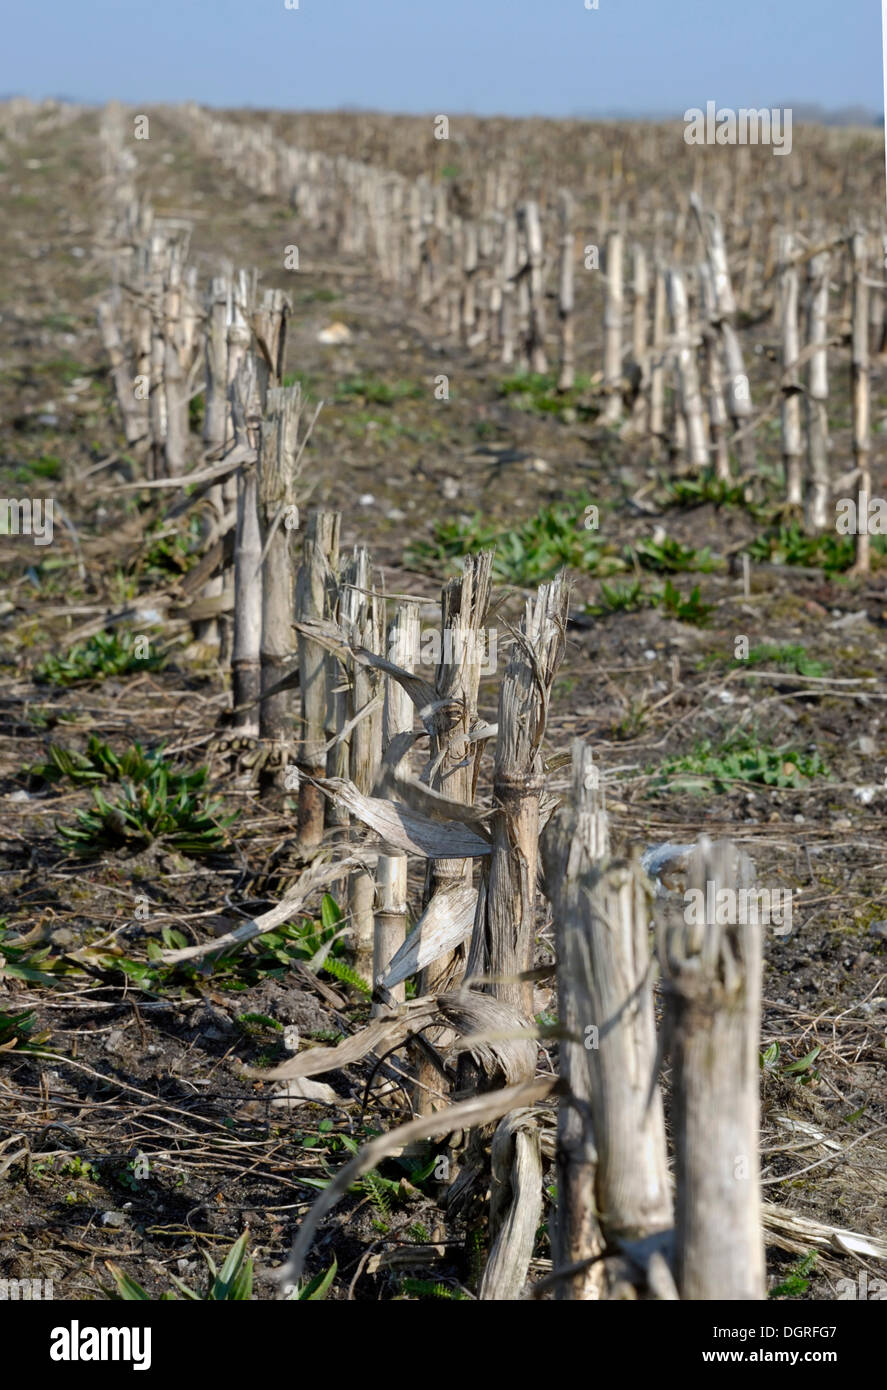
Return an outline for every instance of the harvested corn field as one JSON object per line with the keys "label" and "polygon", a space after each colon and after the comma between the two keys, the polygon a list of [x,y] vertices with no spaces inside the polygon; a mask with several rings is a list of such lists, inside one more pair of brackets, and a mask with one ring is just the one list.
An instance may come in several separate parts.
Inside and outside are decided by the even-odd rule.
{"label": "harvested corn field", "polygon": [[770,1302],[874,1300],[887,1288],[887,890],[887,330],[882,129],[796,122],[783,110],[630,122],[239,109],[229,107],[11,100],[0,105],[2,244],[0,585],[0,1284],[14,1297],[78,1300],[575,1301]]}

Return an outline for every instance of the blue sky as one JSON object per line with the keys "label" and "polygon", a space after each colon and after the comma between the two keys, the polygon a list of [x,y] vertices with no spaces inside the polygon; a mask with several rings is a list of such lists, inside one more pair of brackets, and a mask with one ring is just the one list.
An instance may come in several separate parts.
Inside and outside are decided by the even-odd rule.
{"label": "blue sky", "polygon": [[0,92],[32,96],[65,95],[92,103],[117,98],[130,104],[193,99],[209,105],[325,109],[347,106],[410,112],[569,116],[618,110],[632,115],[677,113],[710,100],[732,107],[816,102],[829,109],[857,104],[878,112],[883,108],[880,4],[875,0],[598,0],[599,9],[585,9],[586,0],[298,0],[299,9],[288,10],[284,0],[21,0],[5,14]]}

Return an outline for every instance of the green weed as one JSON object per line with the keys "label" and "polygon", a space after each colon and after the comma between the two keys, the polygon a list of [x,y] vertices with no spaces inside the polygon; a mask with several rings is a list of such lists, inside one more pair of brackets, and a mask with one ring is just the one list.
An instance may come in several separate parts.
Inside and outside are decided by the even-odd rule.
{"label": "green weed", "polygon": [[718,748],[708,739],[701,740],[690,754],[666,760],[660,765],[656,781],[652,787],[653,794],[666,790],[681,790],[699,793],[726,792],[738,783],[750,783],[783,788],[798,787],[811,778],[828,775],[828,769],[817,752],[804,754],[785,745],[775,748],[759,742],[753,734],[742,730],[733,730]]}
{"label": "green weed", "polygon": [[35,678],[38,682],[66,686],[84,682],[102,680],[136,671],[156,670],[163,667],[166,657],[159,655],[136,656],[134,635],[126,631],[114,630],[95,634],[84,643],[73,646],[64,656],[49,655],[35,668]]}

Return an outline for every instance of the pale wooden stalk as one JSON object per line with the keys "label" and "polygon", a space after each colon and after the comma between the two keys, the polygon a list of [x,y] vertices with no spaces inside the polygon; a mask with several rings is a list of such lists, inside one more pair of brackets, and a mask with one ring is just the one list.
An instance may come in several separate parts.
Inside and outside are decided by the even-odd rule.
{"label": "pale wooden stalk", "polygon": [[[870,353],[877,358],[882,354],[884,348],[885,330],[883,276],[871,282],[869,286],[869,301]],[[870,239],[870,255],[875,266],[882,265],[884,260],[883,250],[884,238],[879,234],[874,234]]]}
{"label": "pale wooden stalk", "polygon": [[[231,305],[227,334],[226,383],[231,408],[226,417],[226,445],[234,439],[233,393],[235,380],[252,343],[252,334],[247,321],[254,291],[251,278],[244,269],[233,275]],[[238,503],[238,481],[236,473],[231,473],[222,484],[222,516],[227,515]],[[223,616],[220,620],[220,661],[226,662],[230,654],[229,650],[233,636],[231,623]],[[227,607],[226,600],[233,605],[234,591],[234,570],[229,568],[223,571],[222,580],[223,607]]]}
{"label": "pale wooden stalk", "polygon": [[[351,740],[350,721],[352,710],[352,698],[353,662],[348,658],[339,659],[328,651],[326,658],[327,705],[326,710],[326,774],[328,778],[349,778],[351,762],[350,746]],[[340,574],[332,573],[329,578],[328,601],[337,623],[346,640],[350,640],[346,607],[346,587],[350,562],[346,562]],[[324,809],[325,825],[343,830],[351,823],[348,810],[335,799],[329,799]],[[339,888],[343,895],[347,892],[347,878]]]}
{"label": "pale wooden stalk", "polygon": [[524,372],[530,370],[530,360],[528,351],[530,343],[530,318],[531,312],[528,261],[528,252],[525,221],[519,207],[517,215],[517,256],[518,272],[515,284],[516,292],[516,313],[518,353],[517,364],[519,371]]}
{"label": "pale wooden stalk", "polygon": [[476,279],[478,267],[478,246],[477,229],[473,220],[464,224],[461,271],[462,275],[462,291],[460,324],[461,338],[464,343],[469,344],[474,333],[476,318]]}
{"label": "pale wooden stalk", "polygon": [[[366,546],[355,547],[351,561],[343,569],[341,579],[340,621],[346,640],[382,656],[384,625],[383,603],[373,587],[371,559]],[[354,968],[367,981],[373,980],[375,878],[371,872],[358,870],[349,877],[348,902]],[[372,792],[381,760],[382,710],[378,708],[355,723],[350,736],[350,782],[365,796]],[[380,696],[382,678],[378,670],[355,661],[352,665],[350,718],[355,718]]]}
{"label": "pale wooden stalk", "polygon": [[206,301],[205,354],[206,385],[203,436],[204,447],[211,457],[219,456],[230,433],[227,366],[228,354],[228,329],[232,316],[232,288],[230,271],[212,277]]}
{"label": "pale wooden stalk", "polygon": [[638,377],[638,387],[633,406],[633,421],[638,430],[644,431],[647,412],[647,401],[645,388],[650,372],[648,344],[648,312],[649,280],[647,258],[642,246],[635,244],[633,251],[633,312],[632,353]]}
{"label": "pale wooden stalk", "polygon": [[136,444],[144,437],[144,422],[135,393],[133,380],[117,321],[117,312],[120,302],[119,296],[112,293],[99,300],[97,311],[97,321],[104,349],[110,361],[111,375],[123,423],[126,441],[129,446]]}
{"label": "pale wooden stalk", "polygon": [[810,258],[807,264],[807,293],[806,320],[808,349],[813,349],[809,364],[806,402],[809,479],[806,510],[808,526],[819,533],[829,525],[829,505],[831,490],[829,471],[828,382],[828,310],[831,254],[825,251]]}
{"label": "pale wooden stalk", "polygon": [[[212,277],[206,299],[204,333],[205,385],[203,436],[204,449],[211,460],[221,457],[230,431],[229,420],[230,409],[227,378],[227,334],[231,311],[231,272]],[[221,526],[225,511],[222,483],[216,483],[208,490],[207,499],[213,527]],[[206,643],[214,644],[220,641],[219,622],[215,617],[197,624],[197,638]],[[201,592],[203,598],[214,598],[222,595],[224,579],[221,571],[209,579]]]}
{"label": "pale wooden stalk", "polygon": [[853,428],[853,456],[858,475],[859,514],[857,520],[856,550],[854,570],[859,573],[868,573],[870,568],[870,539],[868,533],[866,510],[871,492],[870,452],[871,448],[870,403],[871,390],[868,327],[868,297],[866,239],[864,232],[858,229],[851,237],[851,254],[853,286],[851,377]]}
{"label": "pale wooden stalk", "polygon": [[501,361],[504,366],[512,366],[515,358],[516,277],[517,271],[517,228],[514,216],[505,216],[501,269],[501,316],[500,321]]}
{"label": "pale wooden stalk", "polygon": [[[762,929],[752,923],[719,925],[704,911],[705,923],[691,921],[688,907],[667,926],[659,958],[665,977],[672,1074],[676,1199],[675,1226],[675,1275],[682,1300],[754,1300],[766,1297],[759,1168],[760,1070],[758,1053],[761,1019]],[[749,888],[753,877],[751,863],[728,842],[704,843],[691,855],[687,885],[708,900],[707,893]]]}
{"label": "pale wooden stalk", "polygon": [[550,583],[541,585],[535,598],[527,600],[524,616],[500,686],[497,736],[494,762],[493,787],[496,810],[492,820],[492,852],[485,866],[485,884],[471,945],[468,974],[504,977],[501,982],[487,986],[488,991],[529,1020],[533,1017],[533,984],[528,978],[520,981],[515,977],[533,970],[535,941],[535,905],[540,799],[544,783],[541,751],[550,693],[564,650],[569,594],[563,572]]}
{"label": "pale wooden stalk", "polygon": [[[298,824],[299,844],[303,853],[312,853],[323,839],[324,797],[318,787],[306,778],[323,777],[326,769],[325,755],[328,684],[328,665],[325,648],[301,634],[298,642],[301,712],[300,780]],[[316,511],[309,514],[306,526],[302,562],[297,575],[295,612],[298,622],[331,619],[335,572],[338,567],[340,513]]]}
{"label": "pale wooden stalk", "polygon": [[[592,760],[577,749],[574,753],[572,801],[558,813],[542,842],[547,885],[557,925],[560,979],[569,976],[568,997],[572,996],[572,1015],[584,1048],[591,1121],[578,1155],[585,1158],[585,1181],[591,1176],[588,1147],[592,1134],[597,1148],[594,1196],[603,1239],[611,1247],[642,1242],[667,1248],[672,1219],[663,1107],[657,1084],[657,1050],[648,932],[651,906],[648,887],[638,864],[605,861],[606,832],[594,794]],[[591,1193],[579,1194],[579,1215],[593,1241],[596,1237],[591,1219]]]}
{"label": "pale wooden stalk", "polygon": [[403,238],[404,230],[403,196],[404,186],[400,178],[391,178],[388,189],[390,257],[390,277],[394,285],[399,285],[403,282],[404,250]]}
{"label": "pale wooden stalk", "polygon": [[[568,1092],[559,1101],[556,1156],[558,1204],[553,1217],[552,1246],[554,1270],[565,1270],[600,1255],[604,1244],[597,1212],[596,1193],[597,1153],[592,1115],[592,1075],[585,1045],[585,1029],[593,1007],[588,994],[591,966],[580,906],[581,886],[577,869],[590,870],[609,858],[609,830],[599,769],[594,764],[590,747],[575,739],[572,748],[572,792],[563,809],[544,834],[540,846],[546,876],[545,891],[554,908],[558,1016],[564,1034],[558,1046],[559,1074]],[[604,1287],[604,1266],[598,1262],[559,1279],[554,1294],[561,1301],[592,1301],[602,1298]]]}
{"label": "pale wooden stalk", "polygon": [[542,1161],[539,1131],[531,1109],[510,1111],[497,1126],[491,1144],[490,1234],[492,1247],[480,1284],[479,1297],[480,1301],[513,1301],[519,1299],[525,1284],[542,1210]]}
{"label": "pale wooden stalk", "polygon": [[665,269],[657,263],[655,275],[654,295],[653,340],[649,385],[650,397],[650,432],[659,450],[666,439],[665,404],[665,392],[668,351],[666,343],[667,323],[667,283]]}
{"label": "pale wooden stalk", "polygon": [[[134,297],[133,319],[134,376],[150,383],[153,321],[150,290],[150,262],[151,230],[149,225],[144,240],[136,249],[132,262],[132,278],[131,291]],[[150,444],[151,428],[150,405],[150,394],[142,394],[135,400],[142,438]]]}
{"label": "pale wooden stalk", "polygon": [[183,328],[185,290],[183,283],[183,244],[177,241],[171,244],[163,302],[164,360],[163,368],[166,416],[165,467],[168,476],[179,476],[185,471],[189,424],[188,369],[190,365],[190,352]]}
{"label": "pale wooden stalk", "polygon": [[[721,336],[727,375],[727,406],[734,431],[746,430],[737,441],[737,447],[742,466],[746,470],[753,468],[755,463],[755,451],[752,433],[746,429],[751,419],[753,412],[748,376],[745,371],[740,343],[734,327],[736,306],[721,219],[717,212],[705,212],[698,197],[693,194],[691,203],[707,253],[713,280],[716,316],[713,320]],[[765,269],[765,280],[769,272]]]}
{"label": "pale wooden stalk", "polygon": [[[298,437],[302,406],[302,390],[298,383],[289,388],[271,387],[267,392],[259,456],[259,491],[261,538],[263,554],[262,587],[261,687],[263,692],[279,682],[297,654],[292,625],[295,582],[294,529],[289,520],[296,515],[296,485],[298,474]],[[285,769],[293,754],[293,691],[285,689],[263,699],[260,710],[260,737],[270,745],[272,776],[265,779],[279,789],[285,787]]]}
{"label": "pale wooden stalk", "polygon": [[603,423],[615,425],[622,417],[622,340],[624,301],[623,270],[623,236],[621,231],[613,231],[608,236],[606,246],[606,298],[604,318],[604,375],[603,386],[605,397],[605,405],[601,417]]}
{"label": "pale wooden stalk", "polygon": [[708,463],[708,448],[696,357],[695,338],[691,335],[685,286],[682,274],[676,270],[670,270],[668,277],[668,293],[675,344],[675,354],[680,386],[681,407],[687,433],[688,461],[691,470],[703,471]]}
{"label": "pale wooden stalk", "polygon": [[720,353],[720,342],[716,326],[716,303],[712,273],[709,262],[702,262],[698,268],[702,314],[702,332],[709,413],[709,423],[716,478],[727,482],[731,477],[727,435],[728,415],[724,396],[722,367]]}
{"label": "pale wooden stalk", "polygon": [[[408,858],[404,853],[380,854],[376,869],[379,897],[375,925],[372,980],[375,985],[383,975],[395,954],[405,940],[408,914],[407,889]],[[418,604],[411,602],[399,603],[387,635],[387,658],[408,672],[415,671],[419,654],[420,625]],[[412,732],[414,712],[412,700],[401,684],[387,675],[382,720],[382,754],[398,734]],[[405,984],[392,986],[390,993],[397,1003],[405,1000]]]}
{"label": "pale wooden stalk", "polygon": [[803,501],[801,460],[802,452],[800,385],[797,364],[800,348],[798,313],[798,269],[794,262],[795,236],[787,231],[780,238],[781,292],[781,359],[782,371],[781,443],[786,485],[786,501],[789,506],[801,506]]}
{"label": "pale wooden stalk", "polygon": [[283,381],[286,341],[286,325],[292,302],[283,290],[273,289],[264,291],[262,303],[252,314],[252,324],[257,350],[257,370],[259,397],[263,410],[269,388],[281,387]]}
{"label": "pale wooden stalk", "polygon": [[475,329],[468,343],[469,347],[489,344],[491,337],[490,295],[492,283],[491,270],[494,245],[493,227],[489,216],[484,216],[478,225],[478,266],[477,275]]}
{"label": "pale wooden stalk", "polygon": [[[477,713],[477,702],[484,647],[483,636],[491,589],[492,551],[465,557],[461,576],[450,581],[442,590],[441,613],[442,650],[435,678],[439,707],[430,718],[430,761],[422,777],[448,798],[469,806],[474,802],[480,748],[468,741]],[[425,907],[437,891],[472,882],[472,861],[468,859],[437,859],[430,865],[425,896]],[[461,974],[464,963],[464,947],[442,957],[422,971],[419,980],[419,994],[439,993],[451,987]],[[419,1060],[415,1104],[421,1114],[438,1107],[432,1092],[439,1092],[442,1080],[433,1065],[424,1057]],[[438,1032],[437,1038],[446,1040],[447,1034]],[[434,1040],[434,1030],[428,1035]]]}
{"label": "pale wooden stalk", "polygon": [[449,314],[447,331],[450,336],[458,340],[461,334],[462,296],[460,267],[462,261],[463,225],[460,219],[454,218],[450,223],[447,253],[447,262],[450,285],[448,294]]}
{"label": "pale wooden stalk", "polygon": [[754,306],[757,288],[756,281],[756,274],[758,266],[757,253],[760,231],[760,221],[756,219],[750,224],[745,253],[746,257],[740,293],[740,303],[742,311],[745,315],[750,315]]}
{"label": "pale wooden stalk", "polygon": [[[237,472],[237,520],[234,559],[234,613],[232,659],[233,727],[246,737],[257,738],[259,733],[259,700],[261,689],[262,586],[261,539],[258,511],[258,482],[255,462],[247,459]],[[232,396],[235,436],[244,447],[257,450],[260,418],[257,408],[255,362],[250,354],[243,359],[233,385]]]}
{"label": "pale wooden stalk", "polygon": [[501,348],[502,282],[501,262],[504,233],[504,220],[498,212],[492,212],[489,219],[490,235],[490,271],[488,281],[488,338],[491,346]]}
{"label": "pale wooden stalk", "polygon": [[560,365],[558,383],[558,391],[568,391],[572,389],[575,379],[574,264],[575,260],[573,227],[574,201],[568,190],[561,190],[559,197],[559,208],[561,239],[560,254],[558,308],[560,329]]}
{"label": "pale wooden stalk", "polygon": [[150,436],[150,477],[157,478],[164,476],[167,431],[166,396],[164,383],[165,341],[163,304],[164,284],[168,254],[167,238],[161,232],[155,231],[151,239],[150,282],[151,326],[149,412]]}

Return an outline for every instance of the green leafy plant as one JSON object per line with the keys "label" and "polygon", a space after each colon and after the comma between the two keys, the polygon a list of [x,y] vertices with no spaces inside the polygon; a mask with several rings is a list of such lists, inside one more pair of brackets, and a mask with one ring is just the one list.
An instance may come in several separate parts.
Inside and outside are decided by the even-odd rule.
{"label": "green leafy plant", "polygon": [[804,754],[785,745],[775,748],[759,742],[751,732],[733,729],[718,748],[708,738],[699,741],[692,753],[666,760],[659,766],[657,779],[652,788],[653,794],[666,788],[704,793],[729,791],[736,783],[750,783],[780,787],[799,787],[809,778],[828,775],[828,769],[817,752]]}
{"label": "green leafy plant", "polygon": [[822,1049],[818,1044],[804,1056],[796,1061],[785,1064],[781,1062],[779,1043],[773,1041],[760,1056],[760,1063],[762,1070],[777,1074],[782,1077],[798,1080],[802,1085],[819,1078],[819,1072],[815,1069],[814,1064]]}
{"label": "green leafy plant", "polygon": [[587,605],[586,611],[597,616],[620,612],[636,612],[646,608],[660,608],[670,616],[681,621],[705,627],[713,607],[701,601],[699,585],[685,598],[669,578],[663,588],[646,591],[639,579],[630,583],[609,585],[601,581],[599,603]]}
{"label": "green leafy plant", "polygon": [[346,948],[343,939],[346,927],[343,914],[332,896],[326,893],[321,902],[321,920],[319,924],[307,919],[300,924],[291,928],[296,956],[305,960],[312,971],[317,974],[321,969],[368,997],[372,994],[372,986],[354,971],[343,957]]}
{"label": "green leafy plant", "polygon": [[[854,536],[831,533],[808,537],[796,520],[770,529],[750,543],[747,550],[751,558],[763,562],[789,566],[795,565],[823,569],[826,574],[839,573],[847,570],[855,563],[856,545]],[[872,561],[887,556],[887,537],[873,534],[870,539]]]}
{"label": "green leafy plant", "polygon": [[420,398],[423,394],[423,389],[419,384],[403,381],[388,383],[380,378],[365,374],[347,377],[337,383],[334,400],[340,403],[356,398],[372,404],[391,405],[399,400]]}
{"label": "green leafy plant", "polygon": [[337,1273],[337,1262],[335,1258],[328,1270],[315,1276],[305,1284],[300,1286],[289,1294],[287,1301],[324,1301]]}
{"label": "green leafy plant", "polygon": [[825,676],[830,668],[828,664],[811,658],[803,645],[797,644],[785,644],[781,645],[766,644],[750,648],[746,659],[736,658],[724,652],[707,653],[698,662],[700,668],[718,664],[727,664],[736,670],[746,667],[771,666],[780,671],[814,677]]}
{"label": "green leafy plant", "polygon": [[161,581],[187,572],[198,560],[202,539],[200,518],[194,515],[189,518],[184,528],[169,529],[169,523],[158,522],[147,533],[143,547],[136,555],[130,568],[149,578]]}
{"label": "green leafy plant", "polygon": [[48,655],[35,669],[35,678],[39,682],[65,686],[81,682],[101,680],[135,671],[157,670],[163,666],[166,658],[160,654],[142,657],[136,656],[135,639],[131,632],[115,630],[95,634],[84,643],[73,646],[64,656]]}
{"label": "green leafy plant", "polygon": [[571,389],[562,391],[558,389],[558,378],[556,373],[519,373],[502,379],[499,383],[500,393],[506,397],[511,397],[519,409],[546,414],[560,414],[566,409],[573,409],[577,418],[586,418],[598,412],[599,406],[590,402],[588,396],[592,380],[586,375],[578,374]]}
{"label": "green leafy plant", "polygon": [[816,1264],[816,1252],[811,1252],[796,1261],[791,1267],[786,1277],[769,1291],[768,1298],[772,1299],[801,1297],[809,1288],[810,1281],[807,1276],[813,1272]]}
{"label": "green leafy plant", "polygon": [[246,1035],[252,1037],[260,1037],[270,1032],[283,1032],[283,1026],[279,1021],[260,1013],[249,1012],[238,1016],[235,1021],[238,1028]]}
{"label": "green leafy plant", "polygon": [[34,1034],[35,1020],[33,1009],[7,1012],[0,1010],[0,1054],[14,1051],[18,1053],[40,1050],[41,1046],[50,1036],[49,1032]]}
{"label": "green leafy plant", "polygon": [[[175,1275],[169,1276],[182,1295],[192,1301],[248,1301],[252,1298],[253,1260],[246,1253],[249,1232],[243,1232],[226,1256],[221,1269],[217,1268],[211,1256],[204,1252],[211,1279],[206,1292],[201,1294],[194,1291]],[[114,1283],[114,1291],[103,1290],[107,1297],[124,1301],[151,1301],[151,1295],[115,1263],[105,1261]],[[160,1295],[160,1301],[177,1301],[177,1293],[171,1290]]]}
{"label": "green leafy plant", "polygon": [[700,597],[700,588],[698,584],[685,599],[671,580],[667,580],[663,589],[651,596],[654,607],[660,607],[671,616],[681,621],[698,626],[705,626],[714,606],[703,603]]}
{"label": "green leafy plant", "polygon": [[698,476],[670,478],[660,476],[658,480],[664,505],[671,507],[694,507],[711,504],[717,507],[731,507],[743,509],[757,517],[767,516],[768,509],[755,503],[749,485],[717,478],[712,470],[706,470]]}
{"label": "green leafy plant", "polygon": [[674,538],[666,536],[661,541],[653,539],[644,540],[626,550],[630,558],[633,553],[643,568],[659,572],[710,572],[717,567],[708,547],[701,551],[685,546]]}
{"label": "green leafy plant", "polygon": [[386,1183],[376,1172],[369,1172],[362,1180],[363,1186],[371,1199],[377,1215],[376,1223],[378,1228],[385,1232],[389,1229],[391,1216],[391,1199],[386,1188]]}
{"label": "green leafy plant", "polygon": [[60,1171],[63,1175],[81,1179],[87,1182],[96,1183],[100,1181],[101,1175],[98,1166],[76,1155],[63,1164]]}
{"label": "green leafy plant", "polygon": [[[33,764],[26,770],[30,777],[48,783],[53,783],[65,778],[77,785],[85,785],[128,779],[135,783],[144,783],[164,764],[162,748],[146,753],[138,742],[119,755],[92,733],[89,738],[85,754],[56,744],[50,744],[45,762]],[[177,773],[167,765],[168,780],[173,784],[175,778],[188,775]]]}
{"label": "green leafy plant", "polygon": [[624,585],[609,585],[602,581],[600,587],[602,605],[589,606],[589,611],[598,614],[605,612],[636,612],[647,606],[649,602],[640,580]]}
{"label": "green leafy plant", "polygon": [[626,568],[623,560],[608,554],[600,536],[584,527],[585,499],[572,502],[550,504],[514,528],[502,528],[483,522],[478,513],[473,518],[438,521],[434,526],[431,540],[417,540],[405,551],[405,562],[415,568],[433,570],[451,568],[466,555],[481,549],[494,548],[493,575],[499,582],[527,586],[543,582],[565,567],[592,573],[609,573]]}
{"label": "green leafy plant", "polygon": [[221,802],[209,799],[204,790],[208,772],[204,767],[190,773],[171,773],[164,763],[152,767],[141,783],[123,780],[119,800],[110,804],[98,789],[93,791],[94,809],[79,812],[73,827],[59,827],[60,840],[75,854],[92,855],[104,847],[143,846],[162,841],[183,853],[194,855],[209,853],[222,848],[227,842],[226,828],[236,819],[236,813],[224,816]]}
{"label": "green leafy plant", "polygon": [[407,1277],[401,1281],[400,1290],[402,1296],[413,1299],[425,1299],[455,1301],[466,1301],[466,1295],[460,1290],[452,1287],[441,1282]]}
{"label": "green leafy plant", "polygon": [[10,930],[3,919],[0,923],[0,978],[8,976],[37,984],[54,985],[63,973],[70,973],[60,958],[52,955],[52,946],[40,946],[35,948],[28,942],[10,936]]}

